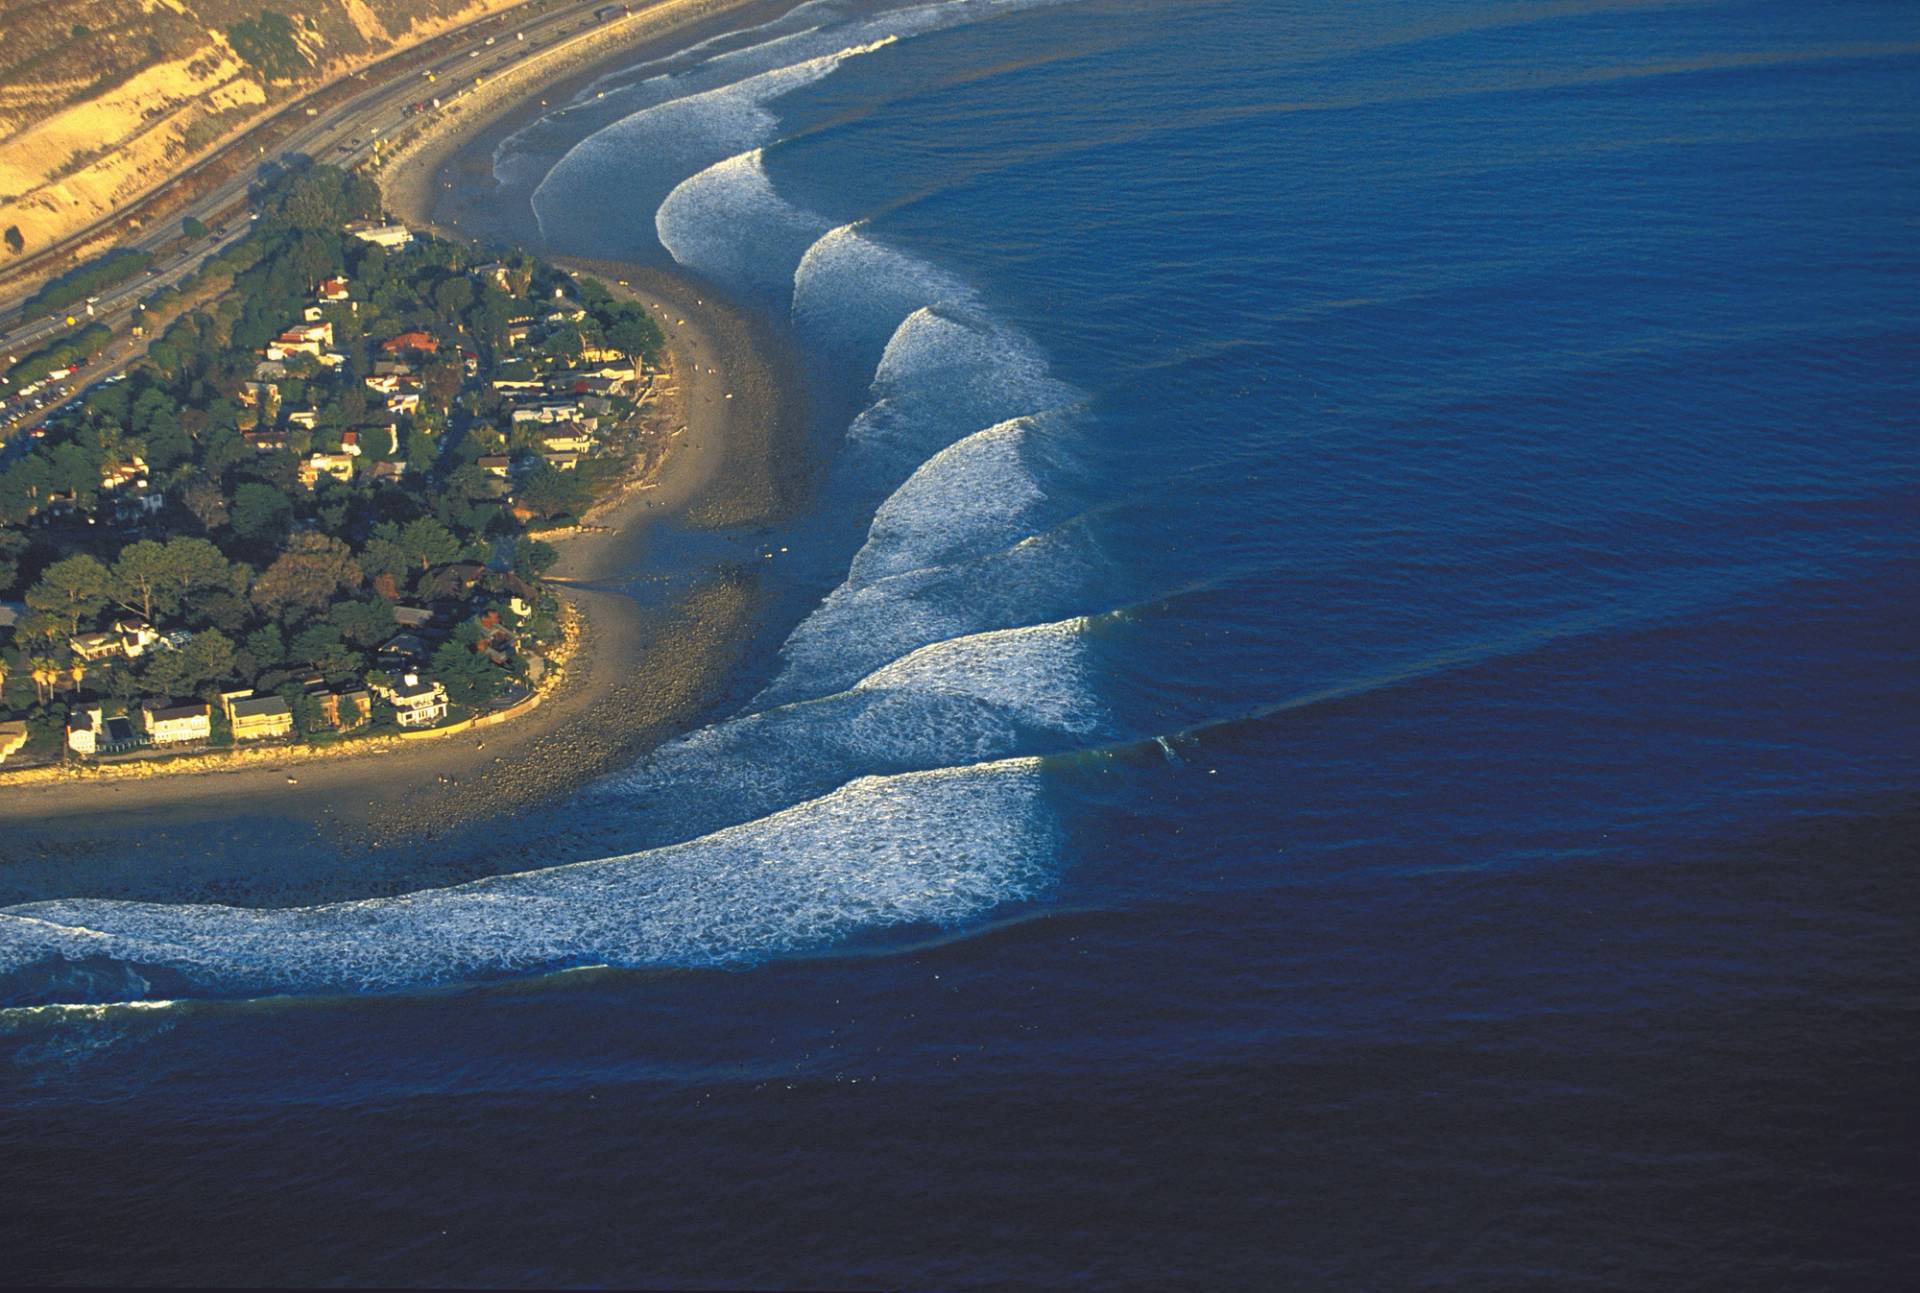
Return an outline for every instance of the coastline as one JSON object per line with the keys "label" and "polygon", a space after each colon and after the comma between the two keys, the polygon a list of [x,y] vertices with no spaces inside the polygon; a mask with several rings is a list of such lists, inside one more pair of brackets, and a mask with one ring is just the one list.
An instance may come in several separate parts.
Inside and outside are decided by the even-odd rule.
{"label": "coastline", "polygon": [[[233,817],[238,811],[310,827],[355,852],[439,837],[549,805],[687,727],[721,692],[754,633],[758,575],[746,561],[711,559],[679,577],[659,604],[644,604],[620,586],[666,578],[646,565],[656,526],[719,529],[768,521],[792,506],[791,474],[782,471],[799,425],[798,370],[768,331],[696,284],[656,269],[547,257],[561,267],[602,277],[614,292],[645,303],[664,326],[683,431],[647,473],[593,507],[577,530],[549,537],[561,554],[547,581],[574,617],[571,654],[557,681],[499,722],[412,738],[377,738],[353,746],[252,751],[208,767],[154,767],[136,775],[92,773],[8,784],[0,798],[0,825],[26,852],[0,851],[0,865],[19,860],[79,831],[89,838]],[[579,51],[564,50],[486,96],[476,92],[399,151],[377,175],[395,217],[449,239],[475,241],[469,232],[446,229],[433,219],[435,201],[461,180],[490,182],[490,137],[539,111],[540,92],[632,63],[650,43],[677,46],[722,19],[726,28],[792,7],[790,1],[666,0]]]}

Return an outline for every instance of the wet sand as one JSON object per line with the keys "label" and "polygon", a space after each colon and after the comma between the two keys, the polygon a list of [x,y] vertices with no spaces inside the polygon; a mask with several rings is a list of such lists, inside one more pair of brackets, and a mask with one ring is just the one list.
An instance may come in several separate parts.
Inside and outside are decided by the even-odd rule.
{"label": "wet sand", "polygon": [[[566,267],[600,276],[617,292],[646,304],[666,331],[678,405],[666,451],[645,485],[617,495],[590,512],[579,531],[554,540],[562,555],[549,578],[576,615],[577,646],[558,685],[534,708],[495,726],[339,754],[301,752],[217,770],[0,786],[0,864],[27,864],[5,879],[40,888],[27,874],[89,854],[103,862],[117,839],[157,833],[192,839],[196,824],[263,819],[290,824],[345,855],[471,832],[548,805],[693,724],[724,690],[753,633],[761,577],[744,542],[691,568],[669,569],[649,560],[659,527],[748,528],[785,514],[798,502],[802,394],[797,363],[765,328],[699,285],[653,269],[556,259]],[[511,214],[484,230],[473,228],[472,213],[486,206],[493,141],[556,91],[548,77],[465,115],[381,176],[390,209],[405,221],[456,238],[469,231],[442,226],[431,217],[449,204],[469,214],[469,230],[494,243],[515,239]],[[552,77],[585,79],[634,60],[643,50],[627,42],[589,67],[557,70]],[[706,5],[679,6],[700,17],[719,9],[779,11],[791,5]],[[695,25],[653,40],[669,45],[710,34]],[[286,831],[264,832],[282,844]]]}

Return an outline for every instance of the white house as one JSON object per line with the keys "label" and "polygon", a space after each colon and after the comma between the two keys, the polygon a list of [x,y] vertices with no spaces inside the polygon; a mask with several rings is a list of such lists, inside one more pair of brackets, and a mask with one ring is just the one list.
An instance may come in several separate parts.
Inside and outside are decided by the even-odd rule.
{"label": "white house", "polygon": [[76,708],[70,712],[67,735],[67,744],[75,753],[92,756],[96,751],[98,742],[104,732],[104,718],[102,706],[97,705]]}
{"label": "white house", "polygon": [[150,739],[157,745],[209,740],[211,733],[211,706],[202,703],[158,709],[146,704],[142,709],[143,721]]}
{"label": "white house", "polygon": [[423,681],[416,673],[407,673],[397,680],[373,681],[374,689],[393,706],[399,726],[406,728],[420,728],[429,727],[445,719],[448,713],[447,697],[444,687],[440,683]]}
{"label": "white house", "polygon": [[412,241],[412,234],[403,224],[368,221],[355,221],[346,225],[344,231],[353,237],[389,249],[405,246]]}

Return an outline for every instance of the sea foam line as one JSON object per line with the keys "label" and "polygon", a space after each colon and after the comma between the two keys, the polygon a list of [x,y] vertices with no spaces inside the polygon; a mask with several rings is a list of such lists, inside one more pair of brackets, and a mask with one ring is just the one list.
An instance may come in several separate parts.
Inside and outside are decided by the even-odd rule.
{"label": "sea foam line", "polygon": [[865,778],[781,813],[681,845],[385,898],[285,910],[81,899],[36,903],[0,911],[0,988],[15,1000],[45,993],[71,960],[109,960],[166,983],[167,995],[262,995],[285,992],[393,990],[586,964],[621,966],[742,964],[839,939],[860,928],[959,921],[1001,903],[1039,894],[1050,881],[1056,847],[1053,829],[1039,809],[1040,775],[1036,759],[1014,759],[955,769]]}

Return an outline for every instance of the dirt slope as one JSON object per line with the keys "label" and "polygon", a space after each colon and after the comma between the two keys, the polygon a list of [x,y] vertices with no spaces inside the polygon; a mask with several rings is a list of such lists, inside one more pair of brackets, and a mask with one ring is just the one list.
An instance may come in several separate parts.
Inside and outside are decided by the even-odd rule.
{"label": "dirt slope", "polygon": [[297,0],[66,0],[0,0],[0,232],[0,268],[16,255],[30,255],[136,198],[286,100],[393,50],[488,13],[514,7],[518,0]]}

